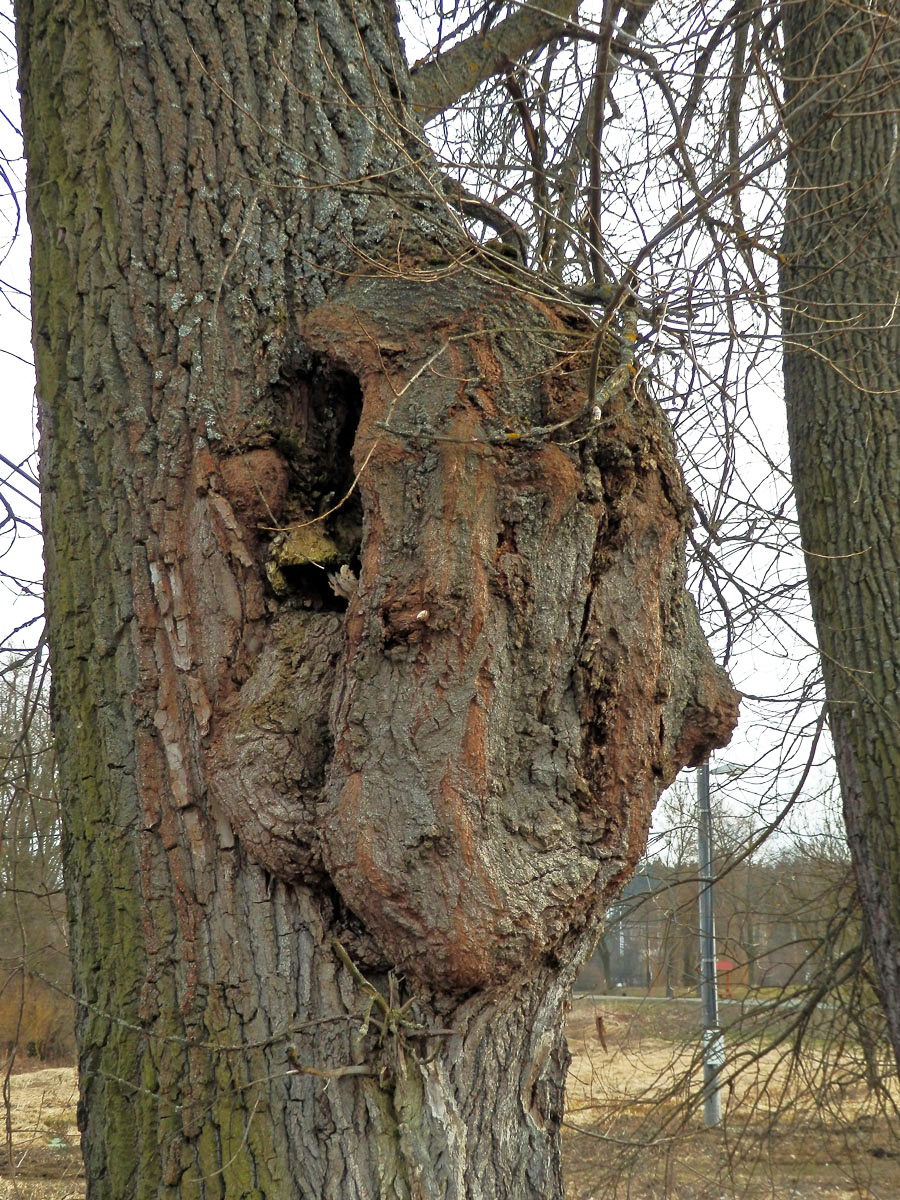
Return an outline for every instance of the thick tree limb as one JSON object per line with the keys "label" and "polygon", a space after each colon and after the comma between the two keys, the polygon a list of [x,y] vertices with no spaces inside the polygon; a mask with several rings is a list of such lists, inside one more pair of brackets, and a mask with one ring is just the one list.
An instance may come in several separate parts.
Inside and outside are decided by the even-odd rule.
{"label": "thick tree limb", "polygon": [[498,26],[484,31],[455,45],[437,58],[428,61],[412,71],[413,94],[412,106],[422,122],[432,119],[494,75],[508,70],[510,64],[525,54],[544,45],[563,32],[579,6],[579,0],[546,0],[541,5],[526,4]]}
{"label": "thick tree limb", "polygon": [[479,221],[493,229],[503,243],[514,247],[521,262],[526,263],[528,252],[528,244],[526,232],[507,214],[503,210],[463,188],[459,182],[444,176],[442,180],[442,189],[446,198],[463,216]]}
{"label": "thick tree limb", "polygon": [[[500,25],[483,31],[455,45],[437,57],[412,70],[412,106],[421,121],[426,122],[447,109],[492,76],[509,71],[510,65],[532,50],[538,49],[572,28],[572,20],[577,12],[581,0],[546,0],[541,5],[525,4]],[[656,0],[630,0],[624,7],[625,18],[619,31],[619,40],[630,40],[646,18]]]}

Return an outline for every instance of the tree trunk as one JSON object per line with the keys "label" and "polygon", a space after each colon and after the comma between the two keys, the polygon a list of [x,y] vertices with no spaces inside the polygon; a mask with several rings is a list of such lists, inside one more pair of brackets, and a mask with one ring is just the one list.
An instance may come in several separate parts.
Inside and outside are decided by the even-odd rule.
{"label": "tree trunk", "polygon": [[900,292],[900,66],[897,15],[820,0],[785,5],[786,126],[790,142],[782,288],[786,393],[794,484],[852,855],[894,1053],[900,1068],[900,585],[900,322],[897,315]]}
{"label": "tree trunk", "polygon": [[690,510],[665,421],[640,392],[619,395],[600,424],[574,421],[557,445],[532,431],[581,411],[592,326],[494,271],[438,203],[433,162],[404,105],[408,80],[390,6],[335,0],[247,5],[20,2],[18,14],[29,184],[50,630],[80,1053],[82,1130],[90,1197],[561,1197],[558,1138],[567,1058],[561,1020],[572,976],[592,946],[602,913],[638,860],[658,789],[730,734],[736,697],[711,660],[683,585],[683,534]]}

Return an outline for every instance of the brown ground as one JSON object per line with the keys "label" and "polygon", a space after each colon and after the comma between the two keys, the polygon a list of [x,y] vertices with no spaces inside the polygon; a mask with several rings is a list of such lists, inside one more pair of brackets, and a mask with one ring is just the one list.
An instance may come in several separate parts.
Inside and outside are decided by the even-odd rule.
{"label": "brown ground", "polygon": [[[729,1078],[734,1060],[744,1064],[722,1093],[725,1120],[719,1129],[708,1129],[696,1100],[702,1075],[697,1063],[699,1006],[681,1002],[581,1001],[576,1002],[569,1021],[569,1041],[573,1059],[569,1079],[563,1158],[566,1168],[568,1200],[851,1200],[900,1200],[900,1144],[897,1118],[890,1122],[866,1078],[858,1048],[813,1035],[799,1059],[791,1054],[789,1041],[761,1055],[760,1031],[749,1031],[743,1044],[728,1036]],[[603,1049],[595,1024],[600,1015],[607,1049]],[[768,1041],[779,1031],[769,1028]]]}
{"label": "brown ground", "polygon": [[10,1170],[7,1136],[4,1128],[0,1145],[0,1200],[82,1200],[85,1194],[76,1123],[77,1086],[74,1069],[55,1067],[13,1075],[9,1081],[11,1094],[13,1163]]}
{"label": "brown ground", "polygon": [[[870,1089],[857,1073],[854,1052],[843,1048],[829,1074],[811,1049],[798,1061],[772,1050],[744,1070],[724,1093],[726,1120],[718,1131],[705,1128],[700,1111],[684,1112],[697,1092],[697,1074],[692,1068],[699,1011],[695,1004],[580,1000],[574,1005],[569,1024],[572,1055],[564,1145],[569,1200],[851,1200],[900,1200],[900,1143]],[[77,1094],[74,1069],[54,1067],[11,1077],[14,1182],[10,1174],[5,1140],[0,1147],[0,1200],[83,1200],[84,1191],[75,1121]],[[748,1062],[759,1041],[747,1041],[742,1053]],[[602,1016],[606,1050],[598,1039],[596,1016]]]}

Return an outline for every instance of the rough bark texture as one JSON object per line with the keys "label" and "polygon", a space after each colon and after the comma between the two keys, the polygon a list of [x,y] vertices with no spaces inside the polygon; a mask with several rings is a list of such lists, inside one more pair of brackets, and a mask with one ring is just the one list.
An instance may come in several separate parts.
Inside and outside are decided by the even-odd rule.
{"label": "rough bark texture", "polygon": [[900,31],[895,14],[817,0],[786,5],[786,122],[791,141],[783,271],[786,389],[794,482],[852,855],[892,1043],[900,1067],[900,584],[900,324],[896,318],[900,283]]}
{"label": "rough bark texture", "polygon": [[47,584],[78,1014],[83,1139],[91,1197],[560,1197],[559,1134],[566,1060],[561,1013],[576,966],[590,950],[604,907],[640,856],[655,795],[680,767],[728,739],[737,699],[711,660],[683,586],[682,541],[689,508],[665,420],[640,394],[622,396],[595,437],[565,446],[506,436],[580,410],[590,327],[492,273],[433,200],[427,152],[403,113],[407,79],[389,10],[360,3],[84,4],[21,0],[18,15],[27,146],[47,548]]}

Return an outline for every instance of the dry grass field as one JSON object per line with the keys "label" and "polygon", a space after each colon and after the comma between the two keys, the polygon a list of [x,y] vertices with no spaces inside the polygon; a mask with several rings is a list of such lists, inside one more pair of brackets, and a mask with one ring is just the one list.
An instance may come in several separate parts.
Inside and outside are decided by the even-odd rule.
{"label": "dry grass field", "polygon": [[[759,1046],[747,1041],[739,1050],[747,1066],[724,1092],[726,1119],[719,1130],[706,1129],[695,1101],[698,1088],[695,1054],[698,1007],[685,1002],[578,1001],[570,1013],[569,1030],[572,1055],[564,1144],[569,1200],[888,1200],[900,1199],[900,1141],[871,1090],[860,1078],[852,1047],[844,1050],[846,1069],[832,1056],[826,1071],[813,1049],[794,1059],[783,1047],[758,1056]],[[51,1068],[11,1076],[12,1171],[5,1138],[0,1146],[0,1200],[82,1200],[84,1193],[75,1120],[77,1093],[73,1069]],[[605,1049],[598,1035],[597,1016],[601,1016]]]}
{"label": "dry grass field", "polygon": [[[5,1128],[0,1153],[0,1200],[82,1200],[85,1194],[76,1122],[77,1086],[75,1069],[55,1067],[14,1074],[9,1078],[11,1130]],[[12,1165],[9,1156],[9,1132],[12,1140]]]}
{"label": "dry grass field", "polygon": [[[808,1039],[802,1054],[795,1056],[789,1039],[764,1052],[759,1037],[729,1037],[722,1127],[706,1128],[699,1098],[702,1071],[697,1061],[699,1006],[682,1001],[590,1001],[576,1001],[569,1019],[570,1066],[564,1148],[569,1200],[783,1200],[900,1200],[900,1122],[885,1115],[898,1094],[879,1097],[866,1082],[857,1048],[848,1043],[817,1054],[815,1035]],[[597,1017],[601,1016],[605,1050],[598,1035]],[[778,1036],[778,1028],[770,1028],[766,1043]],[[723,1024],[729,1019],[729,1006],[724,1007]]]}

